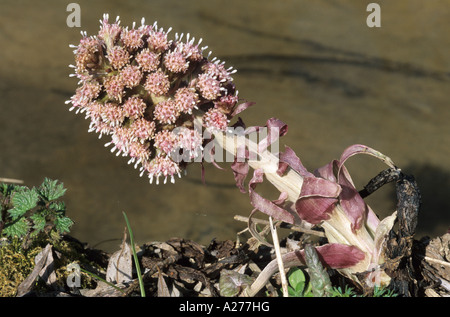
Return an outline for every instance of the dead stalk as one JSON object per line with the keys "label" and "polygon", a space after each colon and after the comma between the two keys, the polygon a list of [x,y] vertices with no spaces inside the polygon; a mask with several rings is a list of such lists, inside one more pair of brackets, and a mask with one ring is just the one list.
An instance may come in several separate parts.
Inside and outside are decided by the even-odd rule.
{"label": "dead stalk", "polygon": [[271,232],[277,261],[280,275],[282,288],[283,296],[284,297],[288,297],[288,289],[286,276],[284,266],[284,264],[282,260],[280,247],[279,245],[279,241],[276,228],[273,223],[272,217],[269,217],[270,227]]}
{"label": "dead stalk", "polygon": [[[301,227],[285,223],[280,224],[280,228],[285,228],[293,231],[300,232],[313,235],[320,237],[325,237],[325,236],[324,232]],[[258,224],[269,225],[269,221],[262,219],[257,218],[253,218],[252,220],[253,222]],[[247,223],[249,218],[244,216],[239,215],[235,215],[234,218],[235,220]]]}
{"label": "dead stalk", "polygon": [[25,182],[22,180],[18,179],[6,178],[0,177],[0,182],[5,183],[24,184],[23,183]]}

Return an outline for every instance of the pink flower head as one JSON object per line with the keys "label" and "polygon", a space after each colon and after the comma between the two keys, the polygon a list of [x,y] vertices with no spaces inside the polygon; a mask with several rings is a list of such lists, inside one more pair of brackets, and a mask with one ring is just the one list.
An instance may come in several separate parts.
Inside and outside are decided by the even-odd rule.
{"label": "pink flower head", "polygon": [[124,156],[128,155],[128,149],[130,141],[130,131],[128,128],[120,126],[113,130],[111,138],[111,142],[106,143],[105,146],[106,147],[110,145],[114,145],[113,146],[110,151],[113,153],[113,152],[117,151],[115,156],[119,156],[121,153],[123,157]]}
{"label": "pink flower head", "polygon": [[101,86],[98,82],[92,81],[85,81],[81,87],[77,88],[75,95],[72,96],[71,101],[73,105],[71,109],[77,108],[77,112],[83,110],[93,99],[97,98],[101,90]]}
{"label": "pink flower head", "polygon": [[120,37],[121,31],[122,31],[122,27],[120,25],[119,17],[116,18],[116,22],[114,24],[110,24],[108,21],[109,19],[109,15],[104,13],[103,20],[100,20],[101,25],[100,30],[98,34],[99,39],[103,40],[106,45],[108,49],[114,46]]}
{"label": "pink flower head", "polygon": [[159,52],[164,51],[168,49],[171,43],[172,42],[168,40],[168,34],[171,30],[171,28],[169,28],[167,32],[164,32],[162,28],[156,31],[157,27],[155,22],[154,28],[155,29],[151,31],[147,40],[149,48],[156,52]]}
{"label": "pink flower head", "polygon": [[189,62],[186,59],[183,53],[180,52],[176,50],[175,51],[169,52],[165,54],[164,59],[164,64],[169,71],[173,73],[182,73],[186,72],[189,66]]}
{"label": "pink flower head", "polygon": [[[202,60],[203,56],[202,52],[204,48],[200,48],[199,46],[202,41],[202,39],[199,40],[197,44],[194,44],[195,38],[190,39],[190,35],[188,32],[186,43],[180,42],[178,44],[177,48],[179,48],[182,53],[183,53],[187,60],[191,61],[195,61],[197,62]],[[181,42],[181,39],[183,35],[181,35],[179,39]]]}
{"label": "pink flower head", "polygon": [[108,54],[107,57],[112,67],[118,70],[122,68],[129,62],[130,56],[128,52],[124,47],[118,46],[114,46],[108,50]]}
{"label": "pink flower head", "polygon": [[138,164],[139,164],[143,162],[147,162],[150,158],[150,147],[149,143],[142,143],[137,141],[133,141],[128,144],[128,148],[130,159],[127,164],[135,163],[134,167],[137,168]]}
{"label": "pink flower head", "polygon": [[154,118],[161,122],[162,123],[166,124],[170,124],[174,123],[177,119],[180,113],[176,106],[175,100],[171,99],[167,99],[160,102],[155,106],[154,113]]}
{"label": "pink flower head", "polygon": [[229,121],[226,115],[218,109],[216,108],[212,108],[207,111],[203,117],[203,126],[213,131],[226,131]]}
{"label": "pink flower head", "polygon": [[231,67],[227,69],[225,69],[224,63],[217,60],[216,62],[210,62],[204,65],[203,68],[206,74],[222,82],[228,82],[233,80],[231,76],[235,71]]}
{"label": "pink flower head", "polygon": [[177,109],[181,112],[191,114],[193,109],[196,108],[199,101],[198,95],[195,91],[195,89],[186,87],[181,87],[183,88],[179,88],[175,94],[175,102]]}
{"label": "pink flower head", "polygon": [[202,96],[203,97],[208,100],[213,100],[217,98],[220,94],[221,89],[220,82],[208,74],[200,74],[196,86],[199,90]]}
{"label": "pink flower head", "polygon": [[124,90],[124,84],[120,75],[115,75],[105,78],[105,79],[103,84],[108,95],[110,99],[112,99],[121,102],[123,96]]}
{"label": "pink flower head", "polygon": [[132,96],[127,99],[123,105],[123,111],[125,115],[131,119],[137,119],[143,116],[144,113],[147,107],[147,105],[143,100],[143,99],[137,96]]}
{"label": "pink flower head", "polygon": [[122,108],[116,104],[110,103],[105,103],[101,109],[101,116],[104,122],[109,124],[112,127],[116,127],[121,125],[125,117]]}
{"label": "pink flower head", "polygon": [[81,74],[89,68],[93,68],[100,63],[101,59],[101,55],[103,51],[100,41],[96,38],[84,36],[80,41],[80,45],[76,46],[76,50],[74,51],[76,55],[76,60],[75,58],[77,73]]}
{"label": "pink flower head", "polygon": [[162,130],[156,134],[154,139],[155,141],[155,147],[156,147],[161,150],[164,155],[170,155],[173,150],[175,150],[178,145],[178,140],[177,135],[170,131],[166,130]]}
{"label": "pink flower head", "polygon": [[121,34],[121,39],[123,43],[128,49],[133,50],[143,47],[144,43],[143,38],[145,32],[144,28],[134,29],[134,22],[133,24],[133,28],[130,30],[127,28],[124,29]]}
{"label": "pink flower head", "polygon": [[91,123],[93,122],[97,122],[102,121],[101,114],[101,113],[103,106],[104,105],[97,101],[92,101],[94,102],[91,102],[85,107],[86,111],[86,119],[90,118],[91,119]]}
{"label": "pink flower head", "polygon": [[137,62],[143,71],[150,72],[155,71],[157,70],[160,63],[160,55],[161,54],[150,51],[150,49],[146,48],[145,48],[137,54],[135,58]]}
{"label": "pink flower head", "polygon": [[86,81],[87,82],[84,82],[82,88],[81,86],[82,93],[85,99],[92,100],[98,97],[101,91],[102,87],[97,81]]}
{"label": "pink flower head", "polygon": [[154,94],[156,96],[162,96],[168,93],[170,87],[170,83],[168,79],[168,75],[167,75],[160,69],[156,71],[149,74],[148,75],[144,85],[145,89],[149,92]]}
{"label": "pink flower head", "polygon": [[149,121],[144,118],[140,118],[134,121],[133,121],[129,128],[132,133],[131,134],[131,138],[136,139],[136,138],[143,142],[145,141],[153,138],[155,131],[155,124],[153,121]]}
{"label": "pink flower head", "polygon": [[128,88],[132,88],[139,85],[143,77],[143,75],[138,66],[131,65],[127,65],[129,66],[124,67],[121,72],[121,77],[124,85]]}
{"label": "pink flower head", "polygon": [[174,182],[174,175],[178,175],[180,178],[180,169],[179,165],[172,160],[166,156],[157,156],[144,166],[144,169],[148,172],[148,176],[150,180],[150,183],[152,183],[154,178],[156,178],[156,184],[160,183],[159,182],[159,178],[162,177],[164,178],[164,183],[166,183],[169,176],[173,184]]}

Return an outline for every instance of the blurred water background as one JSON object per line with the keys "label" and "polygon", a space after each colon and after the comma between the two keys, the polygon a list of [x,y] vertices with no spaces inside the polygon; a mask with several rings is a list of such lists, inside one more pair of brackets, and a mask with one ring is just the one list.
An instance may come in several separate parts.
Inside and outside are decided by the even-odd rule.
{"label": "blurred water background", "polygon": [[[241,194],[235,186],[229,165],[223,163],[224,171],[206,165],[206,185],[202,184],[199,164],[190,166],[188,174],[173,185],[152,185],[127,163],[127,159],[113,156],[103,145],[107,140],[87,132],[89,122],[71,112],[63,102],[71,97],[77,85],[77,80],[68,76],[74,55],[68,44],[78,44],[81,29],[91,35],[97,33],[100,19],[105,11],[113,18],[119,15],[124,26],[145,17],[148,24],[158,21],[158,27],[173,28],[172,33],[189,33],[202,41],[214,55],[239,71],[234,76],[240,97],[257,103],[242,115],[247,125],[263,125],[269,117],[276,117],[289,124],[289,132],[281,141],[281,146],[287,145],[294,149],[308,169],[315,169],[338,157],[347,146],[357,143],[366,144],[390,156],[399,167],[416,177],[422,192],[423,202],[417,235],[441,235],[450,227],[450,126],[449,86],[450,77],[450,0],[375,1],[381,6],[381,28],[369,28],[366,24],[368,1],[334,0],[296,0],[274,1],[265,0],[189,1],[162,0],[128,1],[77,1],[81,8],[81,28],[69,28],[66,23],[68,1],[1,0],[0,7],[0,177],[23,179],[28,186],[38,186],[45,177],[61,180],[68,189],[64,199],[67,205],[67,215],[75,221],[71,234],[92,246],[109,250],[118,248],[125,226],[122,211],[127,213],[138,243],[155,240],[162,241],[175,236],[187,238],[206,244],[212,239],[234,239],[237,232],[245,228],[245,224],[232,219],[237,214],[248,216],[252,208],[247,195]],[[368,155],[349,159],[347,166],[359,188],[386,166]],[[373,209],[383,217],[395,209],[396,200],[392,186],[387,186],[367,199]]]}

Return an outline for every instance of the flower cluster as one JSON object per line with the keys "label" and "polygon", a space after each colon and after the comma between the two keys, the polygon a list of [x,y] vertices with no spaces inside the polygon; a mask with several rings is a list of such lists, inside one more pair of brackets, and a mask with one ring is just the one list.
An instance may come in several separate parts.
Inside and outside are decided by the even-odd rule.
{"label": "flower cluster", "polygon": [[129,162],[141,170],[141,175],[147,173],[151,182],[155,179],[158,184],[160,177],[174,181],[174,175],[179,175],[188,162],[178,162],[172,158],[171,154],[184,150],[192,153],[191,157],[198,155],[205,143],[200,134],[194,127],[194,117],[200,118],[204,128],[213,131],[225,131],[236,108],[238,99],[232,76],[235,71],[231,67],[227,69],[222,61],[202,55],[205,48],[188,35],[183,41],[183,35],[176,34],[174,41],[169,39],[168,34],[172,29],[165,31],[156,24],[146,25],[143,18],[139,28],[134,22],[131,28],[121,26],[118,18],[111,24],[106,13],[101,21],[100,30],[96,36],[89,36],[83,31],[79,45],[74,46],[75,65],[69,65],[76,71],[72,76],[79,78],[79,86],[73,96],[66,103],[72,103],[70,110],[76,109],[76,113],[84,113],[90,121],[89,131],[110,136],[112,140],[105,145],[112,146],[112,152],[130,157]]}

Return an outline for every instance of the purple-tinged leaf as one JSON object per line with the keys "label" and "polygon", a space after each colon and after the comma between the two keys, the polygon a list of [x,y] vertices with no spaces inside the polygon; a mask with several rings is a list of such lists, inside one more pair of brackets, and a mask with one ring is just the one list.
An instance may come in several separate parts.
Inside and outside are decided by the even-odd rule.
{"label": "purple-tinged leaf", "polygon": [[[365,253],[355,246],[346,245],[337,243],[332,243],[330,244],[326,244],[315,248],[318,254],[320,260],[324,266],[331,268],[338,269],[348,268],[357,264],[365,258]],[[285,254],[282,258],[286,268],[293,266],[306,264],[305,255],[305,250],[296,250]]]}
{"label": "purple-tinged leaf", "polygon": [[338,201],[338,198],[341,192],[341,187],[336,183],[322,178],[314,177],[306,177],[303,181],[301,192],[298,200],[296,201],[295,206],[297,212],[300,218],[312,224],[317,224],[325,220],[329,219],[330,215]]}
{"label": "purple-tinged leaf", "polygon": [[[295,220],[293,215],[288,211],[276,204],[276,203],[264,198],[255,191],[256,185],[262,183],[264,174],[262,170],[256,169],[253,174],[253,178],[249,181],[249,188],[250,200],[253,207],[258,210],[265,214],[270,216],[277,220],[280,220],[287,223],[293,224]],[[283,195],[279,196],[283,198]]]}
{"label": "purple-tinged leaf", "polygon": [[278,176],[279,175],[283,175],[288,167],[292,168],[294,170],[302,176],[304,177],[309,176],[313,176],[313,174],[308,171],[307,170],[303,165],[301,161],[295,153],[290,147],[286,146],[285,151],[280,154],[279,161],[279,167],[277,171]]}
{"label": "purple-tinged leaf", "polygon": [[297,200],[295,204],[296,211],[301,219],[311,224],[318,224],[322,221],[328,220],[332,211],[333,211],[336,204],[338,200],[333,198],[315,197],[308,197]]}
{"label": "purple-tinged leaf", "polygon": [[353,232],[358,229],[362,226],[367,217],[368,209],[367,205],[363,199],[359,194],[350,178],[350,177],[344,165],[342,167],[343,174],[342,172],[339,176],[339,183],[342,187],[342,191],[339,197],[341,206],[352,224],[351,227]]}
{"label": "purple-tinged leaf", "polygon": [[329,267],[334,268],[346,268],[354,266],[365,258],[365,253],[355,246],[343,245],[345,244],[332,243],[317,247],[316,250],[323,264]]}
{"label": "purple-tinged leaf", "polygon": [[345,185],[341,185],[342,189],[341,195],[339,197],[340,204],[351,222],[351,228],[354,233],[358,229],[362,226],[367,216],[368,209],[366,204],[359,194],[357,190],[350,186]]}
{"label": "purple-tinged leaf", "polygon": [[[235,179],[236,185],[242,193],[246,193],[244,182],[246,178],[249,171],[249,166],[247,162],[250,156],[249,149],[245,146],[239,146],[236,150],[236,156],[231,166]],[[258,151],[262,152],[263,151],[280,137],[287,133],[287,125],[280,120],[272,118],[268,120],[267,119],[266,128],[268,129],[266,138],[262,139],[257,145]],[[244,135],[246,135],[259,132],[259,130],[266,127],[253,126],[245,130]],[[246,128],[240,117],[239,120],[235,125],[235,127],[241,127]]]}
{"label": "purple-tinged leaf", "polygon": [[341,191],[341,187],[337,183],[330,181],[326,179],[315,177],[304,177],[302,188],[300,194],[300,198],[307,197],[319,197],[332,198],[336,198],[340,195]]}
{"label": "purple-tinged leaf", "polygon": [[390,167],[395,168],[395,164],[394,163],[390,158],[383,154],[367,146],[359,144],[355,144],[351,146],[350,146],[344,150],[339,161],[339,168],[341,168],[344,164],[347,159],[354,155],[359,154],[367,154],[375,157],[380,159],[381,160]]}
{"label": "purple-tinged leaf", "polygon": [[237,106],[236,107],[231,115],[231,117],[233,117],[237,115],[251,106],[252,106],[256,103],[254,102],[244,102],[246,103],[242,103]]}
{"label": "purple-tinged leaf", "polygon": [[314,171],[314,175],[317,177],[319,177],[323,178],[332,182],[337,182],[334,171],[335,171],[335,167],[338,165],[338,161],[334,160],[333,161],[319,168]]}
{"label": "purple-tinged leaf", "polygon": [[[288,127],[285,123],[280,120],[276,118],[271,118],[267,120],[265,128],[267,128],[267,137],[261,140],[258,144],[258,150],[260,153],[264,151],[274,142],[287,133]],[[258,127],[257,130],[260,131],[258,130],[265,127]]]}
{"label": "purple-tinged leaf", "polygon": [[245,187],[244,186],[244,182],[246,178],[249,171],[249,166],[247,162],[239,162],[235,159],[231,166],[231,168],[233,172],[236,184],[236,185],[242,193],[246,193]]}
{"label": "purple-tinged leaf", "polygon": [[344,165],[347,159],[357,154],[367,154],[375,157],[381,160],[391,167],[395,167],[395,166],[391,159],[383,154],[367,146],[359,144],[350,146],[344,150],[338,163],[338,182],[342,187],[342,192],[340,196],[340,203],[343,209],[352,223],[352,230],[354,231],[360,228],[369,216],[370,218],[372,228],[376,227],[377,217],[372,212],[359,194],[355,187],[350,175]]}

